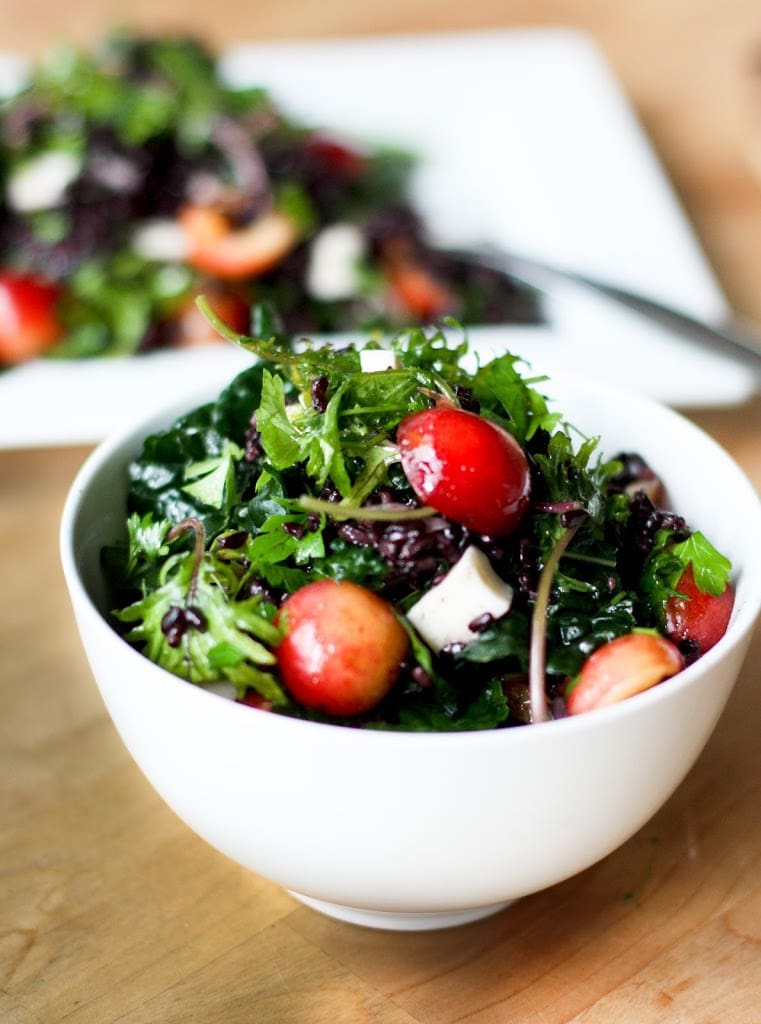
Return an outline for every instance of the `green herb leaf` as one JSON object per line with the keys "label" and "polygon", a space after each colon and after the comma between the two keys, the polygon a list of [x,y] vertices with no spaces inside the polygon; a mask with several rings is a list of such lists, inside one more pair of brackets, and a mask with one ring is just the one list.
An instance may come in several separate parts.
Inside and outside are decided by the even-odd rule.
{"label": "green herb leaf", "polygon": [[208,506],[229,512],[236,503],[237,495],[235,480],[235,464],[244,454],[242,450],[232,442],[228,441],[219,456],[193,463],[185,469],[185,478],[194,482],[183,485],[183,493],[189,494]]}
{"label": "green herb leaf", "polygon": [[273,467],[280,470],[289,468],[303,459],[309,443],[289,419],[285,398],[283,378],[265,370],[263,374],[260,403],[256,413],[262,444]]}
{"label": "green herb leaf", "polygon": [[729,579],[732,563],[724,556],[699,532],[691,533],[685,540],[674,542],[674,531],[663,529],[657,534],[655,543],[643,569],[640,587],[653,622],[663,625],[666,605],[672,597],[679,595],[679,582],[686,569],[691,565],[696,584],[704,592],[717,596],[722,593]]}
{"label": "green herb leaf", "polygon": [[685,541],[672,546],[672,553],[684,566],[691,565],[696,584],[701,591],[716,596],[721,595],[728,582],[732,566],[730,560],[718,551],[700,531],[691,534]]}
{"label": "green herb leaf", "polygon": [[505,354],[482,367],[476,372],[473,383],[473,391],[485,410],[490,410],[506,420],[505,425],[521,444],[525,444],[540,429],[552,433],[560,418],[560,413],[550,413],[545,398],[521,376],[516,367],[520,359],[510,354]]}
{"label": "green herb leaf", "polygon": [[[240,602],[231,600],[239,581],[233,566],[207,552],[199,567],[195,565],[193,553],[189,552],[172,556],[165,562],[158,585],[138,600],[114,613],[116,620],[130,627],[125,638],[140,647],[149,658],[170,671],[194,683],[204,683],[227,680],[235,684],[241,697],[250,686],[268,700],[280,705],[286,704],[286,697],[272,672],[276,659],[269,645],[276,644],[280,635],[269,619],[259,597]],[[172,609],[184,610],[188,605],[200,613],[203,625],[185,627],[175,645],[171,644],[162,624]]]}

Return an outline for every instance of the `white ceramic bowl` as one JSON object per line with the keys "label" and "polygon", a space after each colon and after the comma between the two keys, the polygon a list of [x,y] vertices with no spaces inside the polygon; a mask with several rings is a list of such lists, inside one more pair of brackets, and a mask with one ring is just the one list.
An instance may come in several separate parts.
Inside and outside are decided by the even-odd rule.
{"label": "white ceramic bowl", "polygon": [[194,831],[225,854],[333,916],[367,925],[399,929],[443,927],[483,917],[517,898],[557,883],[603,858],[635,833],[663,804],[691,768],[717,722],[740,668],[761,603],[761,504],[747,480],[725,452],[687,420],[651,402],[576,379],[558,378],[545,387],[571,421],[589,434],[602,435],[604,452],[639,451],[666,480],[675,507],[732,559],[737,596],[730,628],[716,647],[674,679],[615,706],[569,719],[509,730],[455,734],[413,734],[365,731],[294,720],[231,702],[172,676],[129,647],[106,622],[99,552],[123,534],[126,465],[145,436],[212,395],[196,395],[100,446],[85,463],[70,491],[62,522],[62,561],[81,636],[104,701],[131,755],[166,802]]}

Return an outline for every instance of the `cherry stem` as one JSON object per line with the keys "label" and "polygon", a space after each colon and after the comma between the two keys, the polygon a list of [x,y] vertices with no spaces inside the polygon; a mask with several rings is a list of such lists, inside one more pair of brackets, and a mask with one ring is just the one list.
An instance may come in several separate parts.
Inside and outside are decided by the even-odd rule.
{"label": "cherry stem", "polygon": [[205,529],[203,524],[197,517],[187,517],[173,526],[167,534],[167,540],[172,541],[183,534],[192,530],[195,534],[195,542],[193,554],[193,567],[188,595],[188,602],[192,603],[196,596],[199,574],[205,550]]}
{"label": "cherry stem", "polygon": [[299,506],[309,512],[323,513],[336,520],[352,519],[374,521],[398,522],[428,518],[436,514],[436,510],[428,506],[410,508],[403,505],[389,503],[379,506],[355,506],[316,498],[303,494],[299,499]]}
{"label": "cherry stem", "polygon": [[531,634],[529,658],[529,692],[532,723],[543,722],[548,719],[546,694],[546,653],[547,613],[552,585],[559,562],[578,529],[580,524],[568,528],[555,544],[540,573],[531,623]]}
{"label": "cherry stem", "polygon": [[450,392],[443,393],[437,392],[427,387],[421,386],[419,391],[433,402],[436,408],[460,409],[461,407],[454,394]]}

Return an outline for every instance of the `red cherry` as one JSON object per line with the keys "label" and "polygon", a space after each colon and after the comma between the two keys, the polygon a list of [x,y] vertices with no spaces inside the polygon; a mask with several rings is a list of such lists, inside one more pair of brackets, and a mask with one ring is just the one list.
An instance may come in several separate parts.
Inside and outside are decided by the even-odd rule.
{"label": "red cherry", "polygon": [[276,622],[286,628],[286,636],[275,651],[283,684],[294,699],[302,705],[336,716],[354,716],[368,711],[387,695],[396,680],[409,644],[407,633],[386,601],[365,588],[347,581],[320,580],[305,586],[288,597],[279,610]]}
{"label": "red cherry", "polygon": [[210,207],[187,205],[180,212],[179,218],[188,240],[187,261],[197,269],[217,278],[230,281],[259,277],[278,266],[299,240],[299,228],[293,218],[277,210],[267,211],[243,227],[235,229],[221,212]]}
{"label": "red cherry", "polygon": [[62,336],[62,327],[56,315],[55,307],[59,297],[59,290],[56,286],[33,277],[0,272],[0,364],[12,365],[38,356]]}
{"label": "red cherry", "polygon": [[449,289],[424,267],[408,259],[389,263],[387,274],[390,294],[389,299],[393,306],[423,322],[433,321],[446,313],[452,313],[455,307],[454,297]]}
{"label": "red cherry", "polygon": [[665,610],[665,626],[667,635],[676,643],[687,641],[698,645],[700,654],[704,653],[716,644],[726,631],[733,607],[735,594],[731,585],[727,584],[721,594],[717,596],[701,591],[697,586],[691,564],[682,574],[676,589],[686,597],[673,597],[667,602]]}
{"label": "red cherry", "polygon": [[527,459],[521,447],[509,433],[479,415],[456,408],[439,406],[409,415],[399,425],[397,434],[402,466],[412,488],[420,500],[457,522],[476,532],[494,536],[504,536],[515,530],[528,507],[530,490],[530,475]]}
{"label": "red cherry", "polygon": [[326,173],[333,174],[346,180],[357,180],[366,170],[366,160],[361,154],[341,142],[326,136],[314,135],[305,142],[305,150],[310,160]]}
{"label": "red cherry", "polygon": [[684,664],[682,656],[677,647],[663,636],[647,633],[631,633],[619,637],[602,645],[587,658],[583,665],[578,679],[567,697],[568,714],[574,715],[615,703],[652,687],[681,670]]}

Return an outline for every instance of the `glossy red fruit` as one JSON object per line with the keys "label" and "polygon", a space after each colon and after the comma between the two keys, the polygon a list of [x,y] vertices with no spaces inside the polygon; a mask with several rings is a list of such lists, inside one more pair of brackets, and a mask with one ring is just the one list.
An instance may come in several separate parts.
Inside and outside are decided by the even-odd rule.
{"label": "glossy red fruit", "polygon": [[372,592],[352,582],[344,581],[320,580],[306,586],[289,596],[278,611],[277,624],[286,628],[286,636],[276,650],[279,671],[285,687],[298,703],[334,716],[355,716],[369,711],[387,695],[396,680],[409,645],[408,635],[387,602]]}
{"label": "glossy red fruit", "polygon": [[672,597],[665,607],[665,629],[669,637],[677,643],[685,641],[698,646],[700,654],[704,653],[716,644],[726,631],[734,604],[735,595],[732,586],[727,584],[721,595],[715,596],[701,591],[697,586],[691,564],[682,574],[676,589],[685,597]]}
{"label": "glossy red fruit", "polygon": [[33,277],[8,273],[0,273],[0,365],[10,365],[34,358],[46,351],[62,334],[62,328],[56,314],[56,306],[59,296],[59,290],[56,286]]}
{"label": "glossy red fruit", "polygon": [[476,532],[494,536],[506,536],[516,529],[528,507],[530,491],[530,475],[527,459],[521,447],[510,434],[479,415],[452,407],[440,406],[415,413],[405,418],[398,427],[397,436],[402,466],[412,488],[420,500],[457,522]]}
{"label": "glossy red fruit", "polygon": [[455,303],[454,297],[450,290],[433,276],[426,268],[410,261],[401,261],[390,264],[387,274],[389,289],[389,300],[393,306],[422,322],[427,322],[454,311]]}
{"label": "glossy red fruit", "polygon": [[630,633],[604,644],[590,655],[583,664],[578,680],[569,693],[566,701],[568,713],[573,715],[610,705],[650,688],[680,671],[685,663],[677,647],[663,636],[646,633]]}
{"label": "glossy red fruit", "polygon": [[225,280],[238,280],[258,277],[276,268],[299,240],[299,227],[292,218],[277,210],[268,211],[242,228],[234,229],[223,213],[211,208],[189,205],[180,211],[180,221],[188,240],[187,260],[192,266],[213,276]]}

